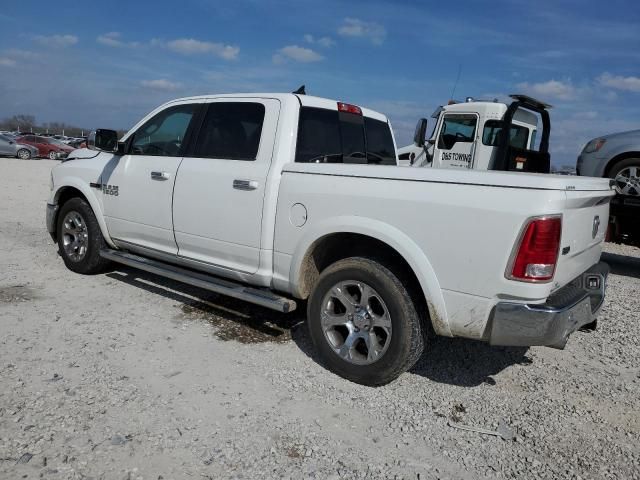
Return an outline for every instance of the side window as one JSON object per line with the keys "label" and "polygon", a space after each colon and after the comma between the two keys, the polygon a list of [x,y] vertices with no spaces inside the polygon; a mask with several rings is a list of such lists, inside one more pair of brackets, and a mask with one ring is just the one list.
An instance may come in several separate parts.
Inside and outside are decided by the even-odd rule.
{"label": "side window", "polygon": [[367,153],[368,163],[372,164],[387,165],[396,165],[395,149],[390,128],[388,123],[376,120],[365,116],[365,125],[367,148]]}
{"label": "side window", "polygon": [[[483,144],[490,146],[497,146],[499,135],[502,129],[502,123],[497,120],[488,120],[485,124],[483,131]],[[522,149],[527,149],[527,142],[529,134],[529,130],[525,127],[517,125],[512,125],[510,129],[510,145]]]}
{"label": "side window", "polygon": [[474,139],[477,120],[476,115],[462,114],[451,114],[445,116],[438,141],[438,149],[449,150],[458,142],[471,143]]}
{"label": "side window", "polygon": [[189,104],[187,105],[179,105],[165,109],[154,116],[138,129],[134,134],[130,144],[129,153],[133,155],[168,156],[180,156],[186,132],[192,118],[198,106],[197,104]]}
{"label": "side window", "polygon": [[265,114],[265,106],[260,103],[238,102],[210,103],[196,143],[194,155],[197,157],[253,161],[257,157]]}

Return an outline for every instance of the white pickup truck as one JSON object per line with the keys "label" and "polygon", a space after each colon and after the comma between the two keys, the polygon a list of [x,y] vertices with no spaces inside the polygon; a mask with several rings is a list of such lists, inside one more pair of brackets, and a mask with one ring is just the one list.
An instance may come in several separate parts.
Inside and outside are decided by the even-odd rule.
{"label": "white pickup truck", "polygon": [[543,345],[562,348],[573,331],[593,322],[604,299],[607,266],[599,262],[612,190],[607,179],[493,172],[403,168],[396,166],[395,142],[387,117],[365,108],[310,96],[290,94],[246,94],[193,97],[168,102],[147,115],[118,142],[114,131],[97,130],[88,149],[78,150],[52,171],[46,224],[68,269],[88,275],[102,271],[113,261],[287,313],[306,300],[309,332],[322,362],[339,375],[361,384],[380,385],[390,382],[417,362],[428,340],[427,332],[486,341],[496,345]]}

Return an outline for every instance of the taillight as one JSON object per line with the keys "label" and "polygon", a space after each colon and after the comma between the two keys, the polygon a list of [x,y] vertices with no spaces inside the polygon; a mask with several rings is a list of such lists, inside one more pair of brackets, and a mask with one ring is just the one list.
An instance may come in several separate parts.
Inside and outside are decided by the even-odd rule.
{"label": "taillight", "polygon": [[341,102],[336,103],[338,107],[338,111],[350,113],[358,115],[362,115],[362,111],[361,111],[360,107],[356,106],[357,105],[348,104]]}
{"label": "taillight", "polygon": [[535,282],[549,281],[553,278],[558,258],[562,227],[562,221],[560,216],[551,216],[531,219],[526,226],[510,262],[507,272],[507,278],[520,281]]}

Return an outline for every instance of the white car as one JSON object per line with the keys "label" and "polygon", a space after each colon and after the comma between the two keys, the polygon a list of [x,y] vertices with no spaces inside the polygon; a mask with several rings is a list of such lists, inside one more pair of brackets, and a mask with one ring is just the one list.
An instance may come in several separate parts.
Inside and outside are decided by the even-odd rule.
{"label": "white car", "polygon": [[99,130],[90,137],[91,149],[78,150],[52,170],[51,194],[47,207],[47,226],[68,269],[89,275],[103,271],[110,262],[118,262],[286,313],[306,299],[310,334],[320,357],[330,369],[348,379],[367,385],[384,385],[412,366],[422,354],[429,329],[440,335],[471,338],[499,345],[545,345],[562,348],[573,331],[593,322],[603,300],[607,267],[599,262],[612,190],[605,179],[437,169],[397,168],[393,134],[386,116],[365,108],[331,100],[297,94],[237,94],[185,98],[166,103],[146,116],[118,142],[115,131]]}

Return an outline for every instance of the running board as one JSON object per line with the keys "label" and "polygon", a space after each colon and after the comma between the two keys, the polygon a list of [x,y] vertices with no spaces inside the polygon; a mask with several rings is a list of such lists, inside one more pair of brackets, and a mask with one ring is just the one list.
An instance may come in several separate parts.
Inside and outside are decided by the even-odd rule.
{"label": "running board", "polygon": [[203,274],[155,260],[120,251],[108,249],[100,250],[100,256],[106,259],[164,277],[204,289],[209,291],[241,300],[284,313],[292,312],[296,307],[296,301],[275,294],[269,291],[250,287],[234,282]]}

